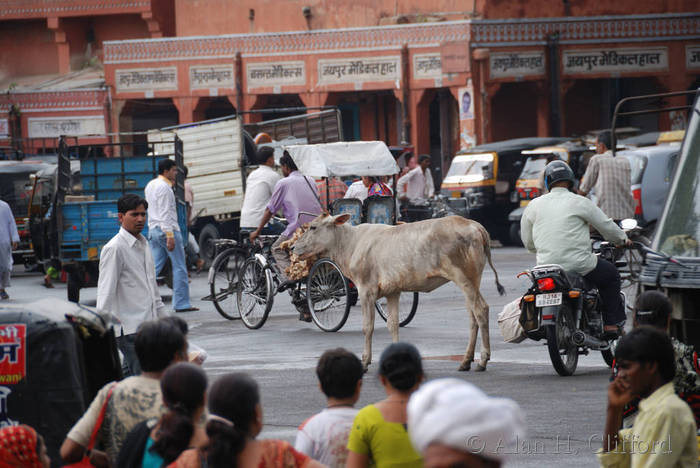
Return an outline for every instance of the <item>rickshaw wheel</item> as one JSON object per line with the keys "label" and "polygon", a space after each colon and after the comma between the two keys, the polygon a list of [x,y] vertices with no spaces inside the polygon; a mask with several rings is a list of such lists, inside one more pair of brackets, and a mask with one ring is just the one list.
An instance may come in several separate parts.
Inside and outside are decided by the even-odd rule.
{"label": "rickshaw wheel", "polygon": [[350,306],[348,282],[337,265],[332,260],[325,258],[315,262],[311,269],[307,279],[307,301],[313,322],[322,330],[328,332],[338,331],[345,323],[349,315]]}
{"label": "rickshaw wheel", "polygon": [[[412,296],[410,299],[406,297],[406,294],[403,294],[399,301],[399,326],[403,327],[409,324],[414,317],[417,310],[419,296],[419,292],[413,292]],[[375,307],[378,313],[385,322],[387,321],[387,311],[385,310],[386,302],[381,300],[375,302]]]}
{"label": "rickshaw wheel", "polygon": [[250,257],[244,263],[240,273],[240,286],[237,291],[237,303],[241,318],[245,326],[251,329],[259,329],[265,322],[271,309],[273,302],[273,285],[272,274],[269,268],[266,268],[256,257]]}
{"label": "rickshaw wheel", "polygon": [[246,258],[246,250],[238,248],[229,248],[217,255],[211,267],[213,274],[211,277],[210,288],[211,296],[216,310],[225,318],[229,320],[239,319],[240,315],[238,307],[237,292],[240,285],[239,279],[241,270]]}

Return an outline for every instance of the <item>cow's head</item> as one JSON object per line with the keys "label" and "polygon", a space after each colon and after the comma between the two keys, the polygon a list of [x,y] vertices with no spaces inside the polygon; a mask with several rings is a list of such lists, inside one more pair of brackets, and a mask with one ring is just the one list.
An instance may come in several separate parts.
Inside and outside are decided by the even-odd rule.
{"label": "cow's head", "polygon": [[294,245],[293,253],[304,259],[314,255],[323,256],[328,256],[329,249],[335,244],[335,231],[343,224],[347,222],[350,218],[350,214],[342,214],[337,216],[333,216],[323,213],[310,223],[308,229]]}

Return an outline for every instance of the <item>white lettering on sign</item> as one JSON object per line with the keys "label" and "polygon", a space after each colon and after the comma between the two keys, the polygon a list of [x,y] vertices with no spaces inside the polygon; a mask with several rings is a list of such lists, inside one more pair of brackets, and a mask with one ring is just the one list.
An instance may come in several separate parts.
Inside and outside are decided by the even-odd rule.
{"label": "white lettering on sign", "polygon": [[250,63],[246,65],[247,89],[265,87],[277,87],[295,85],[306,85],[305,63],[302,61],[295,61],[291,62]]}
{"label": "white lettering on sign", "polygon": [[225,65],[194,65],[189,67],[189,71],[190,89],[206,89],[229,88],[235,88],[233,64]]}
{"label": "white lettering on sign", "polygon": [[434,53],[432,54],[418,54],[413,56],[413,75],[415,79],[423,79],[442,78],[442,66],[440,53]]}
{"label": "white lettering on sign", "polygon": [[8,119],[0,119],[0,138],[9,136],[9,123]]}
{"label": "white lettering on sign", "polygon": [[116,88],[117,92],[152,92],[158,90],[175,90],[178,88],[177,73],[177,67],[162,67],[164,68],[146,69],[126,69],[116,70],[115,75]]}
{"label": "white lettering on sign", "polygon": [[517,52],[493,53],[489,55],[490,73],[490,78],[500,78],[524,76],[541,75],[545,74],[545,59],[543,51],[519,51]]}
{"label": "white lettering on sign", "polygon": [[[700,44],[696,44],[694,45],[686,45],[685,49],[686,53],[686,69],[700,69]],[[2,132],[0,129],[0,135]]]}
{"label": "white lettering on sign", "polygon": [[655,48],[617,48],[603,49],[569,50],[563,51],[563,70],[564,74],[623,73],[630,72],[661,71],[668,69],[668,51],[666,47],[657,47]]}
{"label": "white lettering on sign", "polygon": [[318,68],[319,84],[328,84],[351,83],[378,81],[393,81],[400,80],[401,76],[400,56],[379,56],[381,57],[356,58],[318,59]]}
{"label": "white lettering on sign", "polygon": [[52,117],[28,118],[28,136],[31,138],[54,138],[62,135],[73,136],[98,135],[104,135],[106,132],[105,120],[103,116],[81,116],[77,117]]}

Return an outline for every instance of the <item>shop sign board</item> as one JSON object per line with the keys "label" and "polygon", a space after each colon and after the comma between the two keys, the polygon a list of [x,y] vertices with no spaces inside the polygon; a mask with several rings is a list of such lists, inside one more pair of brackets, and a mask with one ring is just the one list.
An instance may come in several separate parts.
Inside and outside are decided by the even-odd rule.
{"label": "shop sign board", "polygon": [[289,61],[287,62],[271,62],[249,63],[246,66],[247,89],[266,87],[305,85],[306,81],[305,63],[302,61]]}
{"label": "shop sign board", "polygon": [[28,118],[28,136],[31,138],[55,138],[64,135],[74,136],[95,135],[103,135],[106,133],[104,116],[86,116],[48,117]]}
{"label": "shop sign board", "polygon": [[441,57],[439,53],[433,53],[431,54],[417,54],[413,56],[413,75],[414,79],[427,79],[442,78],[442,68]]}
{"label": "shop sign board", "polygon": [[653,48],[612,48],[596,49],[564,50],[562,59],[563,73],[567,75],[580,74],[591,74],[608,73],[613,74],[647,72],[664,71],[668,69],[668,47],[655,47]]}
{"label": "shop sign board", "polygon": [[540,76],[545,74],[545,56],[544,51],[516,51],[514,52],[491,53],[489,57],[490,73],[490,78],[508,78],[526,76]]}
{"label": "shop sign board", "polygon": [[173,66],[171,67],[166,67],[146,69],[118,69],[115,73],[116,91],[120,93],[127,92],[144,92],[151,93],[155,91],[172,90],[178,90],[177,68]]}
{"label": "shop sign board", "polygon": [[219,64],[215,65],[193,65],[189,67],[189,76],[190,90],[200,89],[225,88],[235,88],[233,64]]}
{"label": "shop sign board", "polygon": [[398,81],[401,77],[401,60],[400,56],[380,56],[378,57],[350,57],[344,58],[322,59],[318,59],[318,82],[323,85],[347,83],[375,82]]}

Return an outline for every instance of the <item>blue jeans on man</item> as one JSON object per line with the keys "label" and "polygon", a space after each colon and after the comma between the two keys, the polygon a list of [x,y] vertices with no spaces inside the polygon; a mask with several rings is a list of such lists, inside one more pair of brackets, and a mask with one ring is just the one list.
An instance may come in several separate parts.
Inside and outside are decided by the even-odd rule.
{"label": "blue jeans on man", "polygon": [[160,273],[168,257],[170,257],[173,276],[173,305],[175,310],[183,310],[192,308],[190,301],[188,278],[183,240],[180,232],[174,232],[175,248],[171,251],[167,250],[166,242],[167,242],[165,233],[159,227],[155,227],[149,230],[148,238],[155,265],[156,274]]}

